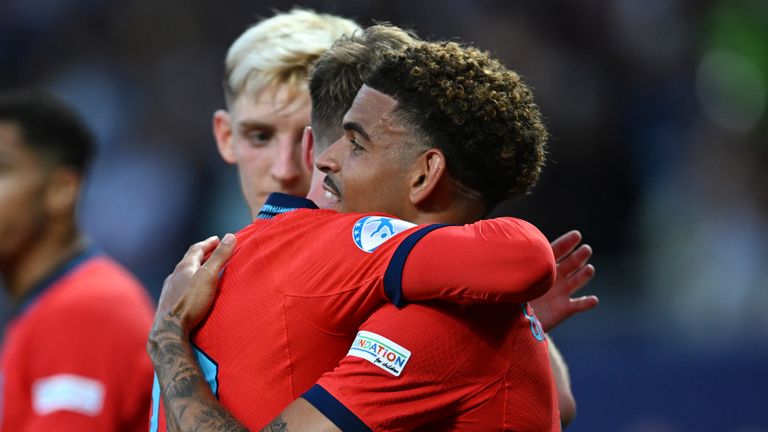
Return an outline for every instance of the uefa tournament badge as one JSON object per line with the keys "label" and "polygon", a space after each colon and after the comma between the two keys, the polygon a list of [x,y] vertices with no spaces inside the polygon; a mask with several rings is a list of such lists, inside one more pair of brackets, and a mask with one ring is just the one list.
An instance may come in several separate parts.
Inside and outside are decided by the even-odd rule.
{"label": "uefa tournament badge", "polygon": [[362,250],[369,253],[372,252],[379,246],[397,234],[417,225],[397,219],[388,217],[374,216],[366,216],[357,221],[354,225],[353,230],[353,239],[356,245]]}

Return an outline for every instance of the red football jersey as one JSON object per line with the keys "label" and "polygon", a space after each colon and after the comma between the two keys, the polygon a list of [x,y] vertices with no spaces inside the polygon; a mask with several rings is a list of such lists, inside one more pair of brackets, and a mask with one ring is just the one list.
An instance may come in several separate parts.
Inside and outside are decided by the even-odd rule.
{"label": "red football jersey", "polygon": [[[375,309],[388,302],[401,305],[404,300],[450,299],[457,302],[512,300],[523,301],[540,295],[550,286],[554,276],[554,259],[546,239],[530,224],[511,218],[488,221],[466,226],[415,225],[383,215],[339,213],[330,210],[294,209],[313,206],[309,200],[273,194],[261,214],[280,214],[269,221],[257,220],[239,233],[237,248],[221,275],[218,294],[211,312],[193,338],[200,366],[215,395],[229,411],[249,428],[258,429],[267,424],[291,402],[312,386],[322,373],[333,369],[347,351],[360,326]],[[155,385],[151,431],[165,430],[164,414],[159,398],[159,389]]]}
{"label": "red football jersey", "polygon": [[529,431],[560,431],[557,393],[548,358],[547,342],[538,322],[525,304],[467,306],[431,303],[409,305],[400,310],[390,305],[381,307],[363,324],[347,355],[335,370],[324,374],[315,386],[302,396],[344,431]]}
{"label": "red football jersey", "polygon": [[152,378],[152,366],[145,349],[147,335],[153,319],[153,310],[150,299],[139,283],[119,265],[105,256],[88,251],[71,260],[30,292],[17,310],[7,329],[0,364],[2,388],[2,410],[0,416],[0,432],[17,432],[51,430],[114,431],[145,431],[148,419],[146,405],[149,401]]}

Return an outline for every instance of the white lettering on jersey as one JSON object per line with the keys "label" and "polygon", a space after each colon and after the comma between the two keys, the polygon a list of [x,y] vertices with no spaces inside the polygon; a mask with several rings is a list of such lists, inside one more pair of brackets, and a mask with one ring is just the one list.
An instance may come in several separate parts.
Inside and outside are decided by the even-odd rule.
{"label": "white lettering on jersey", "polygon": [[103,383],[94,379],[72,374],[57,374],[36,380],[32,386],[32,397],[33,409],[35,413],[42,416],[59,411],[68,411],[75,412],[90,416],[98,416],[102,411],[105,393],[105,387]]}

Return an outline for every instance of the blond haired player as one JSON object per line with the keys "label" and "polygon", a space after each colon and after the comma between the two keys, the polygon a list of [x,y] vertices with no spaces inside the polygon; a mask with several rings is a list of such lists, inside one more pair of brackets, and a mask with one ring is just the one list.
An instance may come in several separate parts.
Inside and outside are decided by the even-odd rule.
{"label": "blond haired player", "polygon": [[307,83],[311,68],[320,56],[342,35],[349,35],[361,29],[353,22],[340,17],[297,9],[260,22],[245,31],[232,45],[227,53],[224,83],[227,110],[216,110],[213,120],[213,129],[219,151],[224,161],[237,166],[242,191],[251,213],[254,218],[271,192],[280,192],[304,197],[308,191],[311,174],[301,163],[300,146],[303,130],[310,122],[310,100]]}

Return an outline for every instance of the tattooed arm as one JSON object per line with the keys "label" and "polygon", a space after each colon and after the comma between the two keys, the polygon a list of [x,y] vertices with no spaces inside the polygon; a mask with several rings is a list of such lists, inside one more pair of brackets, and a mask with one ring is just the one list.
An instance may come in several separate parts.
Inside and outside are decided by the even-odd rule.
{"label": "tattooed arm", "polygon": [[247,431],[247,429],[222,407],[212,394],[197,365],[185,332],[182,328],[180,316],[170,312],[156,318],[149,340],[148,349],[157,374],[166,414],[166,420],[169,430],[188,431]]}
{"label": "tattooed arm", "polygon": [[[156,321],[150,337],[150,354],[158,376],[169,430],[180,431],[215,431],[240,432],[248,430],[215,399],[198,367],[189,344],[180,324],[180,316],[169,313]],[[303,419],[302,423],[313,421],[313,427],[333,425],[310,405],[305,403],[311,410],[303,411],[301,405],[288,412],[288,417],[310,415],[315,411],[316,415],[314,419]],[[297,422],[292,422],[293,426],[289,429],[289,422],[279,414],[261,432],[283,432],[305,430],[298,428]],[[325,430],[331,431],[339,430],[334,428]]]}
{"label": "tattooed arm", "polygon": [[[210,309],[215,295],[216,281],[220,270],[234,250],[235,237],[227,233],[220,243],[215,236],[192,246],[170,276],[165,280],[154,323],[150,333],[147,348],[157,375],[164,404],[168,429],[175,431],[221,431],[236,432],[248,430],[215,399],[196,362],[189,340],[189,332],[198,325]],[[339,430],[332,422],[303,399],[296,399],[262,431],[305,431],[334,432]],[[211,258],[204,259],[209,253]]]}
{"label": "tattooed arm", "polygon": [[[147,349],[153,363],[159,382],[169,430],[188,431],[199,430],[222,431],[248,431],[220,405],[211,392],[197,365],[189,340],[189,333],[202,319],[210,308],[213,301],[218,270],[229,257],[234,247],[234,236],[228,234],[207,261],[205,257],[219,244],[218,238],[213,237],[191,246],[172,274],[165,280],[153,326],[150,332]],[[207,285],[213,288],[205,290],[195,289],[195,281],[200,286]]]}

